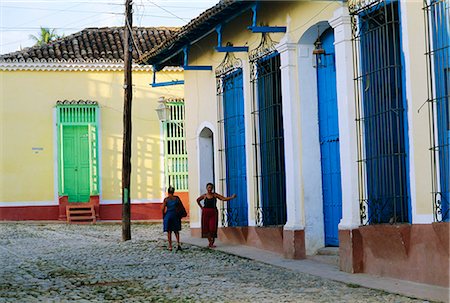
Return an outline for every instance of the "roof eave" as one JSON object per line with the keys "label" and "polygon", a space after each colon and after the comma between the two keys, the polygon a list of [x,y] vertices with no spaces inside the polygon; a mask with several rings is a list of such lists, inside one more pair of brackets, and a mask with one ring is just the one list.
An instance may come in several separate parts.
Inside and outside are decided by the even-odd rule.
{"label": "roof eave", "polygon": [[[195,25],[196,19],[194,19],[189,23],[185,27],[188,31],[179,33],[175,39],[167,45],[162,44],[148,52],[141,55],[137,62],[140,64],[146,65],[150,64],[155,66],[164,67],[166,62],[183,51],[183,48],[188,44],[193,44],[215,31],[216,26],[220,24],[226,23],[245,12],[245,9],[250,8],[254,1],[236,1],[231,4],[216,14],[209,16],[207,20]],[[177,66],[183,65],[182,58],[181,60],[175,61]],[[193,28],[189,29],[192,25]]]}

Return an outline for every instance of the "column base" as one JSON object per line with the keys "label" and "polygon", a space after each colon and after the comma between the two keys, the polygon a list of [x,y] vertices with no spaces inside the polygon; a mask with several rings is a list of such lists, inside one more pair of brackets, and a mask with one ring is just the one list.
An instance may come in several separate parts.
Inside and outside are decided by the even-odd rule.
{"label": "column base", "polygon": [[363,245],[361,233],[358,229],[353,229],[351,230],[339,230],[339,266],[342,271],[350,273],[362,273],[364,269],[363,264]]}
{"label": "column base", "polygon": [[283,230],[283,249],[284,257],[288,259],[306,259],[305,238],[304,230]]}

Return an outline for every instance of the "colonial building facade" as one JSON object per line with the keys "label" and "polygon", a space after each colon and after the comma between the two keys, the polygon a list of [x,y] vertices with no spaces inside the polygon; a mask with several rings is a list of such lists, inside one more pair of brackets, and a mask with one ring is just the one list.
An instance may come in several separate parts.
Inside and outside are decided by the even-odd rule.
{"label": "colonial building facade", "polygon": [[[449,286],[449,76],[449,0],[407,1],[385,0],[323,1],[229,1],[220,2],[183,27],[177,34],[141,56],[140,62],[160,69],[166,66],[183,66],[185,71],[186,128],[190,197],[191,202],[202,193],[207,182],[215,182],[217,191],[225,195],[237,194],[237,199],[220,204],[220,239],[226,242],[246,244],[280,253],[289,258],[304,258],[327,246],[339,246],[340,270],[357,273],[361,272],[444,286]],[[191,227],[193,235],[200,235],[200,210],[191,204]]]}
{"label": "colonial building facade", "polygon": [[[1,123],[0,196],[0,220],[66,220],[67,209],[73,206],[92,206],[97,220],[121,220],[122,198],[121,187],[123,120],[123,28],[89,28],[51,43],[0,56],[0,77],[1,81],[0,106]],[[169,181],[174,185],[187,203],[187,165],[181,166],[186,156],[183,148],[184,133],[171,131],[173,123],[183,123],[184,106],[182,89],[152,88],[152,68],[133,64],[132,147],[131,204],[131,219],[161,219],[161,203]],[[147,51],[175,33],[177,29],[165,28],[135,28],[132,33],[140,51]],[[182,70],[178,68],[167,68],[158,74],[158,81],[183,80]],[[161,123],[155,111],[161,96],[165,98],[163,104],[172,109],[172,114]],[[139,58],[136,51],[132,57]],[[178,161],[174,169],[173,161]]]}

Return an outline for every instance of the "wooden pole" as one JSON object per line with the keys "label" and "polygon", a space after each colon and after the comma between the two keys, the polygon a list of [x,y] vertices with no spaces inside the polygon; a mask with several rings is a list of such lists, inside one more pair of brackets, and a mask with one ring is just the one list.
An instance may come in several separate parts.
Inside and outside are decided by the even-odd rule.
{"label": "wooden pole", "polygon": [[131,121],[132,105],[132,74],[131,70],[132,66],[132,51],[133,47],[132,40],[132,0],[126,0],[125,5],[125,13],[124,44],[124,99],[123,122],[123,146],[122,169],[122,240],[126,241],[131,239],[131,232],[130,221],[131,217],[130,213],[131,209],[130,202],[130,186],[131,164],[131,143],[132,125]]}

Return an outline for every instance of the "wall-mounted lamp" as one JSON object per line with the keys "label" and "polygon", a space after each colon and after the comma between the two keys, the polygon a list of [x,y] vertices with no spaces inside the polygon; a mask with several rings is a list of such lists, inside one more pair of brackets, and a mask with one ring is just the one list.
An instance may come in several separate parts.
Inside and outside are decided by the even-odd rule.
{"label": "wall-mounted lamp", "polygon": [[161,122],[165,122],[165,121],[169,120],[170,116],[170,109],[166,102],[165,97],[160,97],[158,100],[159,105],[158,106],[155,110],[157,112],[158,118]]}
{"label": "wall-mounted lamp", "polygon": [[314,48],[312,53],[316,56],[315,68],[323,67],[324,65],[324,61],[326,54],[326,53],[325,49],[323,49],[321,40],[320,39],[320,29],[318,25],[317,30],[317,38],[315,42],[314,43]]}
{"label": "wall-mounted lamp", "polygon": [[313,50],[313,55],[317,56],[316,57],[315,68],[323,67],[326,54],[325,48],[324,50],[322,47],[322,41],[321,43],[319,36],[314,44],[315,48]]}
{"label": "wall-mounted lamp", "polygon": [[313,55],[325,55],[326,53],[324,49],[322,47],[322,42],[321,42],[319,37],[318,37],[314,44],[315,47],[313,51]]}

